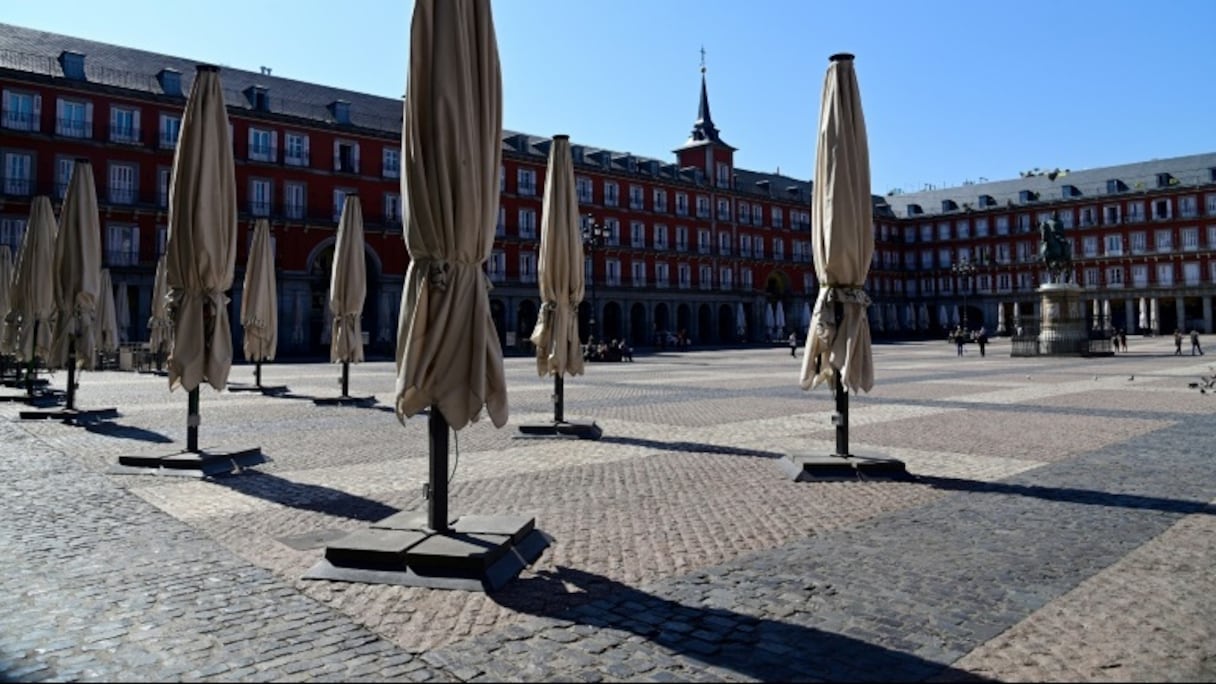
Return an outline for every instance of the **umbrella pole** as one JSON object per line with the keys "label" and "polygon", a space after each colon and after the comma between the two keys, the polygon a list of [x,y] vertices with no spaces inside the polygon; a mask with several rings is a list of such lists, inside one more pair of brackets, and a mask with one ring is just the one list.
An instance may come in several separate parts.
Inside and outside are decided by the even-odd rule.
{"label": "umbrella pole", "polygon": [[566,419],[566,384],[562,379],[562,374],[559,373],[553,377],[553,422],[560,423]]}
{"label": "umbrella pole", "polygon": [[255,383],[258,388],[261,388],[261,359],[255,361]]}
{"label": "umbrella pole", "polygon": [[66,406],[67,411],[74,410],[75,388],[75,374],[76,366],[74,337],[69,337],[68,361],[68,366],[67,370],[68,374],[67,383]]}
{"label": "umbrella pole", "polygon": [[197,387],[188,393],[187,450],[189,453],[199,453],[198,440],[199,412],[199,390]]}
{"label": "umbrella pole", "polygon": [[[841,369],[835,369],[835,405],[837,415],[836,426],[836,455],[842,457],[849,457],[848,440],[848,395],[844,387]],[[843,321],[844,315],[844,306],[842,302],[835,302],[834,308],[837,330]]]}
{"label": "umbrella pole", "polygon": [[341,396],[345,397],[349,396],[348,390],[349,384],[349,361],[343,361],[342,368],[342,379],[341,377],[342,387]]}
{"label": "umbrella pole", "polygon": [[449,424],[436,405],[431,405],[429,412],[428,426],[430,455],[429,482],[427,490],[428,506],[428,527],[438,533],[448,532],[448,432]]}
{"label": "umbrella pole", "polygon": [[26,380],[27,397],[32,398],[34,393],[35,366],[36,360],[37,343],[40,321],[36,318],[33,325],[32,345],[31,354],[27,367],[25,380]]}

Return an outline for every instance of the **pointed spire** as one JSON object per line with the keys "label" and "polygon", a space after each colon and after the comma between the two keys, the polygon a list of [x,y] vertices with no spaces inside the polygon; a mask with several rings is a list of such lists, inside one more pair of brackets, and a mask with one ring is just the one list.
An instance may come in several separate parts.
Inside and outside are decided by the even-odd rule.
{"label": "pointed spire", "polygon": [[689,140],[685,143],[685,147],[711,142],[730,147],[720,139],[718,130],[714,124],[711,116],[707,88],[705,56],[706,52],[703,45],[700,52],[701,89],[697,117]]}

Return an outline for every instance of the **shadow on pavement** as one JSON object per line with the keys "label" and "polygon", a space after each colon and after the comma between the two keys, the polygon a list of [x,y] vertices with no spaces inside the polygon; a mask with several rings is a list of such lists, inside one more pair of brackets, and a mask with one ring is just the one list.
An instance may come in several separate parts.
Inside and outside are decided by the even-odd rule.
{"label": "shadow on pavement", "polygon": [[[983,677],[933,661],[854,638],[801,625],[747,615],[720,608],[709,608],[665,599],[596,574],[561,566],[557,570],[519,579],[490,596],[500,605],[524,613],[570,621],[577,624],[632,633],[683,657],[760,681],[986,681]],[[817,592],[832,591],[809,583],[805,590],[808,600]],[[705,596],[713,590],[713,585],[704,585]]]}
{"label": "shadow on pavement", "polygon": [[599,442],[622,444],[662,450],[684,452],[703,452],[730,455],[758,457],[763,458],[778,458],[783,457],[785,453],[757,450],[704,443],[684,442],[669,442],[633,437],[625,437],[603,436]]}
{"label": "shadow on pavement", "polygon": [[243,494],[293,508],[318,512],[333,516],[374,523],[396,513],[397,509],[375,500],[319,485],[300,483],[252,469],[246,471],[239,477],[212,478],[210,482],[223,486]]}
{"label": "shadow on pavement", "polygon": [[[355,408],[376,410],[393,413],[395,410],[393,406],[382,404],[376,399],[363,400],[359,399],[351,398],[351,400],[340,404],[333,404],[337,406]],[[327,400],[336,400],[340,398],[338,395],[321,397],[310,395],[300,394],[289,392],[283,392],[279,393],[267,394],[265,396],[273,398],[281,398],[306,401]]]}
{"label": "shadow on pavement", "polygon": [[110,421],[82,421],[75,423],[87,431],[106,436],[154,443],[159,444],[171,443],[173,439],[161,433],[129,425],[124,425]]}
{"label": "shadow on pavement", "polygon": [[1216,507],[1204,501],[1198,501],[1106,492],[1096,490],[1015,484],[1003,482],[988,482],[965,479],[921,475],[916,477],[916,481],[940,489],[967,492],[1004,494],[1031,497],[1060,502],[1137,509],[1148,509],[1177,514],[1216,514]]}

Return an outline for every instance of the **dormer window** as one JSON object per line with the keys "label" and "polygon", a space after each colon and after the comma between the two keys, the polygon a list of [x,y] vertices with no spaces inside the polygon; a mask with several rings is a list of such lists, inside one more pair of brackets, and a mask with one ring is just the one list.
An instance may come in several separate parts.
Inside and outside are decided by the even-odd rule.
{"label": "dormer window", "polygon": [[1037,193],[1027,190],[1023,190],[1019,192],[1019,203],[1027,203],[1032,202],[1037,200]]}
{"label": "dormer window", "polygon": [[995,199],[991,195],[985,194],[981,194],[978,198],[978,203],[980,208],[984,208],[995,205]]}
{"label": "dormer window", "polygon": [[719,162],[716,166],[716,172],[717,186],[723,188],[727,188],[731,187],[731,177],[732,177],[730,165]]}
{"label": "dormer window", "polygon": [[59,55],[59,61],[65,78],[73,80],[85,80],[85,73],[84,66],[85,54],[73,51],[65,50]]}
{"label": "dormer window", "polygon": [[335,100],[328,107],[331,114],[337,123],[342,124],[350,124],[350,102],[343,100]]}
{"label": "dormer window", "polygon": [[1157,188],[1164,188],[1169,186],[1175,182],[1171,174],[1163,172],[1157,174]]}
{"label": "dormer window", "polygon": [[1062,197],[1067,198],[1075,197],[1081,195],[1075,185],[1068,184],[1062,185]]}
{"label": "dormer window", "polygon": [[244,91],[248,101],[254,111],[269,112],[268,94],[265,88],[260,86],[251,86]]}
{"label": "dormer window", "polygon": [[1106,183],[1106,190],[1107,194],[1115,194],[1123,191],[1127,189],[1126,185],[1122,180],[1116,179],[1109,179]]}
{"label": "dormer window", "polygon": [[922,215],[923,213],[922,207],[918,204],[908,204],[907,207],[907,212],[909,216]]}
{"label": "dormer window", "polygon": [[157,79],[164,95],[179,97],[183,95],[181,84],[181,73],[176,70],[167,68],[162,70],[157,74]]}
{"label": "dormer window", "polygon": [[958,205],[954,200],[950,199],[945,199],[941,201],[942,213],[947,212],[954,211],[958,209]]}

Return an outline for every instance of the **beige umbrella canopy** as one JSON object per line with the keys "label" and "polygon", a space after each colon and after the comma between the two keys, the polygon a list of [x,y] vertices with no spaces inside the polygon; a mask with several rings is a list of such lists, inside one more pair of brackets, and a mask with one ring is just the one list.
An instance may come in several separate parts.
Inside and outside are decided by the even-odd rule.
{"label": "beige umbrella canopy", "polygon": [[361,318],[366,292],[366,269],[365,264],[363,222],[360,200],[357,195],[348,194],[345,199],[336,237],[329,293],[329,308],[333,314],[330,341],[331,363],[359,363],[364,360],[362,339]]}
{"label": "beige umbrella canopy", "polygon": [[501,159],[501,74],[489,0],[417,0],[411,25],[410,60],[403,132],[403,195],[406,199],[405,240],[411,259],[404,286],[397,346],[396,412],[402,419],[435,405],[451,427],[458,430],[479,417],[483,405],[497,428],[508,422],[508,406],[501,351],[490,314],[487,279],[482,268],[492,249],[498,204],[498,176]]}
{"label": "beige umbrella canopy", "polygon": [[47,361],[49,368],[65,368],[70,362],[81,368],[92,369],[95,363],[96,325],[101,270],[100,223],[92,166],[88,159],[75,162],[61,213],[54,254],[54,297],[55,301],[54,330],[51,353]]}
{"label": "beige umbrella canopy", "polygon": [[96,347],[97,351],[112,353],[118,350],[119,340],[115,300],[109,268],[100,271],[100,281],[97,314],[97,324]]}
{"label": "beige umbrella canopy", "polygon": [[530,339],[536,349],[537,371],[539,375],[580,375],[585,371],[578,333],[577,309],[584,296],[584,279],[581,234],[579,228],[578,204],[568,135],[556,135],[550,150],[542,208],[541,242],[538,276],[542,310]]}
{"label": "beige umbrella canopy", "polygon": [[150,346],[152,352],[157,353],[170,344],[172,340],[173,328],[168,316],[167,301],[168,291],[166,280],[166,260],[163,255],[158,261],[154,277],[151,306],[151,315],[148,322]]}
{"label": "beige umbrella canopy", "polygon": [[192,392],[204,381],[217,390],[224,389],[231,366],[232,346],[225,291],[230,290],[234,277],[237,229],[237,210],[234,161],[222,89],[217,67],[200,65],[197,72],[182,119],[170,186],[168,241],[165,256],[170,318],[173,323],[173,344],[168,363],[170,389],[179,385]]}
{"label": "beige umbrella canopy", "polygon": [[128,289],[126,282],[120,282],[117,287],[117,293],[115,296],[115,301],[116,323],[118,331],[118,339],[120,343],[125,343],[128,339],[129,330],[131,323]]}
{"label": "beige umbrella canopy", "polygon": [[45,196],[36,196],[31,205],[30,216],[16,263],[10,299],[10,311],[6,317],[5,348],[22,361],[32,361],[35,357],[47,358],[50,352],[52,333],[51,318],[54,311],[54,289],[53,280],[56,222],[49,198]]}
{"label": "beige umbrella canopy", "polygon": [[848,391],[871,390],[874,379],[870,331],[865,312],[870,300],[863,288],[873,253],[872,214],[868,144],[852,55],[834,55],[825,78],[819,122],[812,204],[812,241],[813,259],[820,288],[809,331],[799,384],[806,390],[838,376]]}
{"label": "beige umbrella canopy", "polygon": [[4,321],[11,308],[11,294],[14,271],[11,248],[7,245],[0,245],[0,321]]}
{"label": "beige umbrella canopy", "polygon": [[241,321],[244,331],[243,349],[246,360],[257,362],[274,360],[277,348],[277,305],[276,280],[268,221],[260,218],[255,225],[245,272],[241,308]]}

